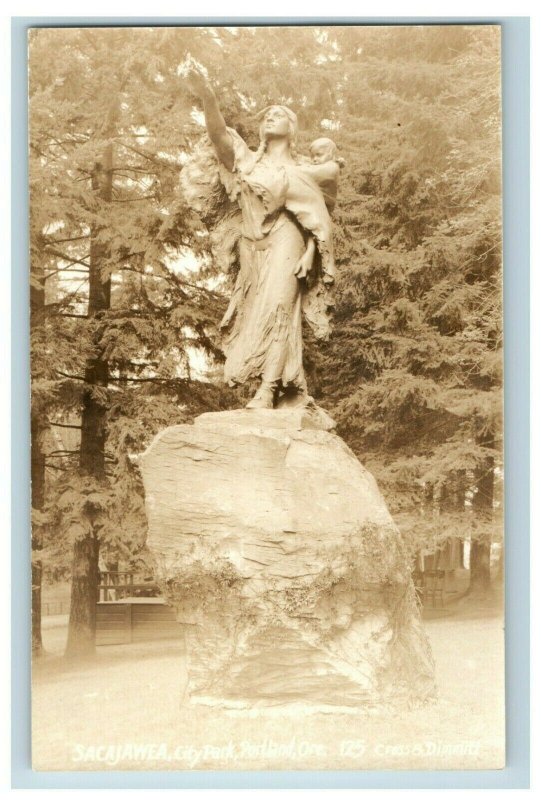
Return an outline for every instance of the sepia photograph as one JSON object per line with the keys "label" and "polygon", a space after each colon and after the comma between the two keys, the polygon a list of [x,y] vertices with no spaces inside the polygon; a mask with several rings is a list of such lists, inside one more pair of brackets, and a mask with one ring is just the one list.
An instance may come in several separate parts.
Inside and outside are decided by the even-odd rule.
{"label": "sepia photograph", "polygon": [[501,30],[497,24],[239,26],[33,27],[28,36],[28,118],[31,364],[31,426],[32,766],[35,771],[376,770],[502,770],[506,765],[505,722]]}

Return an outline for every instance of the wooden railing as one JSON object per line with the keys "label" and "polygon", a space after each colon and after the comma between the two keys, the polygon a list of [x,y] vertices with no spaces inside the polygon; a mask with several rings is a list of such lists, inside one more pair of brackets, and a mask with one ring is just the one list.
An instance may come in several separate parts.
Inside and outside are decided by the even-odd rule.
{"label": "wooden railing", "polygon": [[70,607],[70,600],[57,600],[55,601],[42,601],[41,608],[42,617],[68,614]]}
{"label": "wooden railing", "polygon": [[160,593],[158,587],[154,580],[151,576],[139,574],[127,571],[102,571],[100,574],[100,581],[98,585],[98,602],[115,601],[134,596],[147,597],[157,596]]}
{"label": "wooden railing", "polygon": [[445,603],[446,579],[446,574],[444,570],[434,569],[436,570],[415,571],[413,574],[414,586],[421,604],[427,605],[429,600],[433,607],[443,607]]}

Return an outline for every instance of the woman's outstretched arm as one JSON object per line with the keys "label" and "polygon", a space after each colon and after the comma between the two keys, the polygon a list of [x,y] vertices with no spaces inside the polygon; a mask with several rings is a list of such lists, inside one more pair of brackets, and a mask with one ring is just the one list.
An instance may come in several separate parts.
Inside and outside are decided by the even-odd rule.
{"label": "woman's outstretched arm", "polygon": [[232,170],[234,165],[234,149],[223,117],[220,110],[217,99],[210,84],[204,75],[198,69],[192,69],[187,77],[190,88],[200,99],[202,103],[208,135],[214,146],[219,159],[227,169]]}

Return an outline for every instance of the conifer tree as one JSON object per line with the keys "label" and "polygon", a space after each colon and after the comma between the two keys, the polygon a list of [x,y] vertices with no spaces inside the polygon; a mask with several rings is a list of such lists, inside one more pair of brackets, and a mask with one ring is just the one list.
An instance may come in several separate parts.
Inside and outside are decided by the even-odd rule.
{"label": "conifer tree", "polygon": [[[497,525],[494,490],[501,472],[501,309],[499,32],[497,28],[426,28],[337,31],[338,73],[342,75],[338,139],[349,165],[339,207],[339,286],[334,338],[321,359],[321,396],[332,397],[341,432],[376,475],[404,532],[410,535],[414,549],[451,536],[471,538],[471,585],[488,587],[490,542]],[[427,486],[433,487],[431,506],[426,506]],[[447,501],[450,495],[462,497],[462,505]]]}
{"label": "conifer tree", "polygon": [[176,68],[188,55],[203,64],[216,88],[227,123],[257,147],[257,110],[276,102],[289,104],[298,113],[300,150],[321,134],[333,137],[345,162],[334,220],[338,269],[334,332],[326,346],[308,341],[305,351],[311,391],[338,421],[339,432],[376,476],[396,518],[415,549],[440,537],[472,538],[472,585],[486,586],[501,473],[501,286],[498,29],[472,27],[199,28],[43,29],[32,32],[30,44],[31,281],[35,291],[32,318],[32,404],[34,436],[33,467],[44,478],[34,482],[36,564],[55,572],[71,551],[72,601],[69,650],[75,653],[92,651],[98,560],[117,562],[141,550],[145,532],[142,491],[135,459],[157,430],[203,411],[242,403],[242,393],[232,394],[209,379],[222,359],[216,325],[226,304],[228,281],[215,270],[206,229],[178,192],[179,172],[203,131],[197,109]]}
{"label": "conifer tree", "polygon": [[[224,302],[199,276],[178,271],[177,261],[187,249],[204,264],[209,248],[176,190],[182,155],[195,135],[200,135],[176,73],[183,37],[169,38],[166,31],[96,30],[37,30],[31,39],[31,133],[32,279],[37,291],[50,296],[33,328],[33,409],[41,425],[80,430],[74,448],[49,448],[45,455],[49,485],[45,522],[50,536],[69,537],[72,546],[71,599],[68,654],[77,655],[93,651],[100,551],[128,554],[145,535],[140,481],[132,458],[159,428],[221,403],[219,391],[191,376],[189,349],[220,357],[211,335]],[[201,47],[207,48],[209,33],[201,30]],[[189,36],[192,50],[198,37]]]}

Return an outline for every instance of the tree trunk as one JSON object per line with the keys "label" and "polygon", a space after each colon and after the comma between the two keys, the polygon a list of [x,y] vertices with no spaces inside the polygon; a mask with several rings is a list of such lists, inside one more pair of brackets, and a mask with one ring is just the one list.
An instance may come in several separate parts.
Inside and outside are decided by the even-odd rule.
{"label": "tree trunk", "polygon": [[488,590],[491,584],[490,565],[491,540],[489,536],[483,536],[473,540],[472,539],[470,553],[470,591],[479,590],[484,592]]}
{"label": "tree trunk", "polygon": [[95,652],[96,609],[97,600],[99,545],[97,535],[85,537],[76,541],[73,550],[71,598],[68,639],[66,655],[71,656],[89,655]]}
{"label": "tree trunk", "polygon": [[[32,622],[32,652],[34,656],[42,653],[41,612],[42,578],[42,562],[39,557],[39,553],[42,547],[42,536],[41,527],[34,521],[32,525],[32,560],[31,569],[32,591],[31,597],[32,601],[31,618]],[[39,511],[43,510],[45,495],[45,457],[42,451],[42,434],[44,429],[43,422],[38,413],[32,408],[31,415],[31,502],[33,510]],[[31,285],[30,291],[31,321],[32,328],[43,324],[43,317],[45,302],[45,294],[42,282],[39,286]],[[38,270],[37,278],[41,277],[41,269]]]}
{"label": "tree trunk", "polygon": [[[42,547],[42,537],[40,526],[34,522],[32,526],[32,563],[31,567],[32,587],[32,653],[38,656],[42,651],[41,616],[42,572],[42,563],[38,554]],[[43,429],[37,416],[34,412],[31,417],[31,489],[32,509],[39,511],[43,509],[44,501],[45,475],[45,457],[41,448],[41,434]]]}
{"label": "tree trunk", "polygon": [[[75,542],[73,551],[71,599],[67,649],[66,656],[87,656],[95,653],[96,609],[98,598],[100,519],[89,509],[88,514],[91,530],[85,537]],[[101,332],[99,324],[95,339],[95,355],[87,361],[85,372],[86,389],[83,396],[81,424],[80,469],[82,475],[99,482],[105,481],[106,407],[102,400],[93,393],[93,387],[105,387],[108,383],[108,363],[101,356]],[[95,225],[91,230],[90,252],[88,318],[97,318],[110,308],[111,296],[111,277],[103,278],[102,271],[110,254],[108,246],[98,239],[100,228]],[[110,202],[112,198],[112,144],[105,148],[101,162],[96,164],[92,176],[92,187],[101,201]]]}
{"label": "tree trunk", "polygon": [[[491,533],[479,535],[472,539],[470,553],[470,581],[469,590],[485,592],[490,589],[491,581],[490,560],[492,537]],[[472,498],[472,510],[476,515],[489,521],[493,516],[494,486],[494,458],[490,455],[481,467],[477,469],[475,476],[475,486],[477,490]],[[483,441],[483,445],[490,446],[493,441]]]}
{"label": "tree trunk", "polygon": [[456,528],[465,509],[465,477],[462,471],[456,471],[445,484],[441,486],[439,498],[440,520],[446,527],[449,534],[442,549],[445,555],[443,562],[452,577],[457,568],[463,566],[463,539],[457,535]]}
{"label": "tree trunk", "polygon": [[[466,506],[466,475],[465,471],[461,471],[457,479],[457,486],[455,498],[456,500],[455,511],[461,514],[465,514]],[[459,556],[460,568],[464,568],[464,563],[465,541],[463,537],[460,537],[458,544],[459,550]]]}

